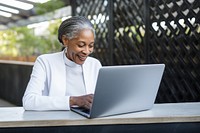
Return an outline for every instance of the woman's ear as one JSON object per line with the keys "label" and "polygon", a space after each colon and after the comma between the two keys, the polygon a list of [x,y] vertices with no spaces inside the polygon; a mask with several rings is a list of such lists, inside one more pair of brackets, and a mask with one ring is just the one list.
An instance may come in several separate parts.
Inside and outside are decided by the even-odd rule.
{"label": "woman's ear", "polygon": [[68,38],[64,35],[62,37],[63,46],[66,47],[68,46],[68,42],[69,42]]}

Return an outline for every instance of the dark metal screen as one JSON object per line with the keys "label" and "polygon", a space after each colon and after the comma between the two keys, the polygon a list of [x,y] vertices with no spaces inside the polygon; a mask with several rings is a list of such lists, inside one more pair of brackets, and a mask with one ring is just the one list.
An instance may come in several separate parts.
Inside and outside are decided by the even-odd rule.
{"label": "dark metal screen", "polygon": [[156,102],[162,103],[163,102],[177,102],[200,101],[200,4],[199,0],[71,0],[72,9],[73,15],[80,15],[88,17],[91,20],[95,27],[97,36],[96,37],[95,51],[93,55],[101,61],[103,65],[112,65],[135,64],[162,63],[166,64],[166,67],[160,87]]}

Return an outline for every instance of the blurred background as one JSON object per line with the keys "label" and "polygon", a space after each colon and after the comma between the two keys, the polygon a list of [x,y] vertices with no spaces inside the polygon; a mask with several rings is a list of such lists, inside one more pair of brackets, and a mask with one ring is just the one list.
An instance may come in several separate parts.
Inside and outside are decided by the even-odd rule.
{"label": "blurred background", "polygon": [[57,29],[62,20],[66,18],[71,16],[71,8],[68,1],[63,0],[22,0],[18,1],[14,0],[2,0],[0,3],[0,59],[15,60],[30,61],[34,61],[37,56],[44,53],[55,52],[61,50],[61,46],[57,40]]}
{"label": "blurred background", "polygon": [[[61,46],[57,40],[57,30],[60,23],[67,18],[76,15],[84,16],[91,20],[95,27],[97,36],[95,43],[95,50],[92,55],[100,60],[103,65],[126,65],[145,64],[164,63],[166,67],[163,77],[156,100],[157,103],[182,102],[195,102],[200,101],[200,4],[199,0],[46,0],[42,1],[36,0],[0,0],[0,57],[1,61],[0,68],[1,73],[0,78],[0,98],[5,99],[18,106],[21,106],[21,98],[29,78],[33,63],[36,57],[41,54],[55,52],[61,50]],[[27,8],[23,9],[26,5],[16,6],[20,3],[15,3],[16,1],[28,4]],[[7,8],[15,9],[12,13]],[[12,60],[12,61],[4,63],[5,60]],[[12,62],[13,60],[22,62]],[[11,2],[9,4],[5,2]]]}

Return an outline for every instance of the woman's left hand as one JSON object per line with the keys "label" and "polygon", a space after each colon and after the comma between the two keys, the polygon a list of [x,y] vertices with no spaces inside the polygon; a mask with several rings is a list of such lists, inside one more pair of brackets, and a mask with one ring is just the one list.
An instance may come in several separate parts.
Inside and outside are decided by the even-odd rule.
{"label": "woman's left hand", "polygon": [[70,99],[70,107],[76,105],[80,107],[83,107],[87,109],[90,109],[92,105],[93,100],[93,96],[95,95],[91,94],[87,94],[89,95],[77,96],[71,96]]}

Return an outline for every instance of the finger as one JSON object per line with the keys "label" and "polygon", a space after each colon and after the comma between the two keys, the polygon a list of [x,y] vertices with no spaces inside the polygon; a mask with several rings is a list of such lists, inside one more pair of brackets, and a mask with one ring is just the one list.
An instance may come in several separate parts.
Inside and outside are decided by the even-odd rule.
{"label": "finger", "polygon": [[90,109],[90,104],[85,104],[83,107],[87,109]]}
{"label": "finger", "polygon": [[86,102],[84,106],[85,108],[90,109],[92,105],[92,102]]}
{"label": "finger", "polygon": [[90,104],[91,103],[93,102],[93,95],[88,95],[87,100]]}

